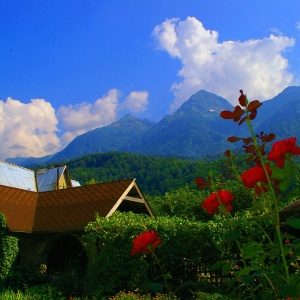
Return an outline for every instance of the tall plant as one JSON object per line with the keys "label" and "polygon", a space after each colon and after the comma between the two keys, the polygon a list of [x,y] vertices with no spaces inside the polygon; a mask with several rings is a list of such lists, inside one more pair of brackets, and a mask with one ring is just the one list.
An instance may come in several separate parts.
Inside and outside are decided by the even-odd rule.
{"label": "tall plant", "polygon": [[[236,243],[240,253],[234,260],[225,260],[217,262],[211,269],[222,268],[222,273],[231,273],[234,280],[228,281],[228,293],[234,297],[254,299],[259,298],[270,298],[275,299],[295,297],[300,297],[300,280],[299,267],[300,243],[296,238],[282,230],[284,223],[280,221],[279,207],[288,195],[293,177],[299,180],[299,173],[294,157],[300,154],[300,149],[296,144],[296,138],[292,137],[274,143],[270,152],[266,154],[266,144],[275,139],[275,134],[255,133],[252,124],[262,103],[256,100],[250,102],[241,89],[239,100],[239,105],[235,106],[234,111],[222,111],[220,115],[222,118],[232,120],[239,125],[246,123],[250,132],[250,137],[242,137],[232,136],[227,139],[230,143],[242,142],[243,148],[248,155],[246,161],[253,164],[245,173],[239,174],[235,161],[236,156],[229,149],[225,153],[230,174],[243,183],[246,188],[253,189],[253,202],[250,208],[251,218],[255,219],[260,235],[259,237],[250,235],[246,236],[242,234],[247,224],[232,222],[232,202],[236,200],[234,194],[227,190],[218,190],[211,171],[208,181],[197,177],[196,182],[200,188],[206,188],[209,184],[213,191],[211,195],[204,200],[202,207],[209,214],[219,213],[228,223],[231,229],[227,238]],[[286,221],[290,227],[300,229],[300,218],[291,218]]]}

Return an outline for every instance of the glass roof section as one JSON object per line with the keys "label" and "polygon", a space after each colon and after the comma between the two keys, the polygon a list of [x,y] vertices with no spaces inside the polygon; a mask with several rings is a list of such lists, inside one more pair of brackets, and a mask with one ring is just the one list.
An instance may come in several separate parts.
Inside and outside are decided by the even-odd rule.
{"label": "glass roof section", "polygon": [[0,184],[3,185],[18,188],[27,190],[32,191],[37,191],[35,179],[35,175],[34,171],[27,169],[14,165],[12,165],[2,161],[0,161]]}
{"label": "glass roof section", "polygon": [[[41,169],[36,171],[28,169],[1,161],[0,162],[0,185],[3,185],[37,192],[42,192],[54,190],[59,189],[66,187],[58,187],[59,180],[63,175],[67,167],[65,166],[56,167],[48,169]],[[75,180],[71,180],[72,187],[80,186],[79,182]]]}

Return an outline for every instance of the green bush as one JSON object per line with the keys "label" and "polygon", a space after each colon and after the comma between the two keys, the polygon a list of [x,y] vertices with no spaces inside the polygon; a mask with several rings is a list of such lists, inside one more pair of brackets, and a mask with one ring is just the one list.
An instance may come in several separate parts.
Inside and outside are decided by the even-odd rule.
{"label": "green bush", "polygon": [[[211,221],[206,223],[194,222],[176,217],[160,217],[156,219],[131,213],[121,213],[117,212],[111,218],[103,218],[97,217],[95,222],[91,223],[86,227],[84,239],[89,257],[87,289],[91,295],[96,293],[98,297],[115,295],[119,290],[133,290],[137,288],[145,294],[150,291],[145,283],[159,282],[160,272],[152,260],[151,256],[139,255],[132,257],[130,253],[133,245],[132,240],[145,231],[152,229],[158,232],[163,242],[155,251],[166,271],[170,271],[172,278],[169,282],[173,290],[188,281],[199,282],[199,270],[216,262],[221,259],[232,255],[231,248],[223,241],[228,229],[224,226]],[[181,290],[180,294],[190,293],[191,288],[188,284],[185,289]]]}
{"label": "green bush", "polygon": [[20,290],[24,291],[27,288],[38,285],[46,283],[48,279],[47,277],[46,270],[44,265],[39,266],[23,265],[15,265],[11,270],[7,276],[5,282],[6,287],[9,287],[15,291]]}
{"label": "green bush", "polygon": [[3,283],[11,270],[17,258],[19,249],[18,248],[18,240],[16,237],[12,236],[8,233],[5,216],[4,215],[0,213],[0,288]]}
{"label": "green bush", "polygon": [[154,197],[148,196],[147,199],[155,216],[160,216],[179,217],[184,219],[193,220],[208,220],[209,218],[206,213],[201,207],[201,200],[203,200],[210,195],[205,191],[199,191],[195,189],[191,189],[188,185],[184,186],[184,187],[168,192],[163,196],[156,196]]}

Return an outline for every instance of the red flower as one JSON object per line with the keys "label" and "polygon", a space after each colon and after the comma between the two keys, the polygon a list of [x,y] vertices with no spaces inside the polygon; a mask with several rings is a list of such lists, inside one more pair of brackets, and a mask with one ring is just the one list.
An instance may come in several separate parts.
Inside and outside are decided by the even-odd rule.
{"label": "red flower", "polygon": [[141,252],[148,253],[148,254],[152,252],[162,241],[159,237],[158,239],[158,233],[156,233],[152,230],[148,232],[145,232],[134,239],[133,242],[134,246],[132,250],[131,251],[131,255],[133,256],[138,253]]}
{"label": "red flower", "polygon": [[234,198],[234,194],[233,196],[230,191],[228,191],[220,190],[220,191],[212,193],[209,197],[204,200],[204,202],[202,206],[202,208],[206,209],[208,214],[212,214],[217,211],[220,205],[220,202],[225,205],[226,212],[227,211],[231,211],[232,209],[232,207],[230,203]]}
{"label": "red flower", "polygon": [[206,187],[207,185],[207,183],[202,178],[198,177],[195,179],[195,182],[199,188],[200,189],[202,189]]}
{"label": "red flower", "polygon": [[274,143],[271,151],[268,155],[267,159],[271,161],[275,161],[276,162],[276,166],[280,168],[284,166],[284,160],[286,153],[290,153],[294,155],[300,155],[300,148],[296,146],[296,139],[295,137],[291,137],[291,138],[279,141]]}
{"label": "red flower", "polygon": [[[259,194],[263,191],[267,191],[267,188],[263,186],[263,187],[256,186],[259,181],[260,182],[267,183],[267,178],[264,169],[260,166],[256,166],[251,168],[242,174],[240,176],[245,186],[245,187],[250,188],[256,187],[255,191],[258,195]],[[269,176],[271,176],[272,172],[269,165],[266,165],[266,169]]]}

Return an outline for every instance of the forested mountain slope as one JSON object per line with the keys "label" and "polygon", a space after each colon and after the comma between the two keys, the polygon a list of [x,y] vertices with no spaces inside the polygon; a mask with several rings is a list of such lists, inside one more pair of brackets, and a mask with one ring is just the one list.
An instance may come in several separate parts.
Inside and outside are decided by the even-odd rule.
{"label": "forested mountain slope", "polygon": [[212,161],[193,160],[185,160],[171,157],[165,158],[150,156],[139,155],[130,153],[112,152],[84,156],[80,158],[74,159],[68,162],[70,173],[72,178],[78,180],[82,184],[112,181],[128,178],[136,178],[139,185],[144,193],[152,195],[163,195],[165,192],[182,187],[186,185],[196,189],[197,187],[194,181],[196,177],[200,177],[207,178],[209,170],[213,170],[216,176],[221,175],[221,166],[224,162],[224,158],[220,158]]}

